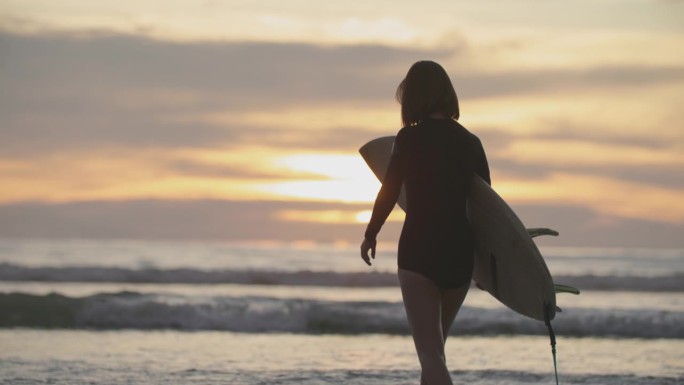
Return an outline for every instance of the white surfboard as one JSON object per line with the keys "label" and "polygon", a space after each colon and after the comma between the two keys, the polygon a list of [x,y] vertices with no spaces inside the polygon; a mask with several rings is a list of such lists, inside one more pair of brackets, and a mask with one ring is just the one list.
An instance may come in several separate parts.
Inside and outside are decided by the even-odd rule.
{"label": "white surfboard", "polygon": [[[487,291],[502,303],[518,313],[540,321],[551,321],[556,315],[556,293],[553,280],[543,258],[527,230],[514,212],[498,194],[478,176],[474,176],[468,197],[467,208],[468,217],[475,237],[475,259],[473,279],[479,287]],[[359,151],[366,162],[381,182],[387,169],[394,140],[393,136],[377,138],[363,146]],[[397,204],[406,209],[406,199],[403,188]],[[538,228],[534,234],[553,234],[546,231],[539,232]]]}

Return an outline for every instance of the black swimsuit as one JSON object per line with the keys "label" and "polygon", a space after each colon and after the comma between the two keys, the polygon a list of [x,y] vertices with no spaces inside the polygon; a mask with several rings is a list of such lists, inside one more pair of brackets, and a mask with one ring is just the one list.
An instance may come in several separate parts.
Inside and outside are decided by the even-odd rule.
{"label": "black swimsuit", "polygon": [[458,123],[450,119],[426,119],[418,124],[402,128],[397,135],[384,182],[376,199],[371,219],[365,234],[366,239],[374,240],[397,201],[403,183],[406,189],[407,209],[398,249],[398,267],[415,272],[432,280],[441,288],[458,288],[471,281],[473,266],[473,241],[466,215],[466,202],[469,185],[475,173],[490,184],[489,168],[480,140]]}

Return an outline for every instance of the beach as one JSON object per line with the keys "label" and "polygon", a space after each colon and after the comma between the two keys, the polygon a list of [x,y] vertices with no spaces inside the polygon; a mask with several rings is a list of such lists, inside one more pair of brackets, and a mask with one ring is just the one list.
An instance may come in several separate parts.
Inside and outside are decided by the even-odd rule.
{"label": "beach", "polygon": [[[482,235],[473,206],[479,198],[469,194],[469,226],[465,226],[462,204],[472,171],[490,175],[493,188],[513,211],[500,221],[486,209],[487,228],[500,229],[516,215],[526,227],[558,231],[534,238],[555,284],[572,287],[556,295],[554,319],[559,384],[607,385],[684,384],[684,133],[681,116],[684,85],[684,1],[391,1],[181,1],[3,0],[0,9],[0,302],[0,385],[180,384],[277,385],[419,385],[420,370],[397,279],[397,243],[413,244],[409,265],[446,273],[443,281],[467,282],[468,267],[444,269],[421,258],[447,248],[469,245],[468,234]],[[492,278],[472,285],[448,335],[446,361],[455,384],[490,385],[556,384],[550,334],[545,323],[517,313],[496,300],[521,288],[521,303],[554,304],[546,275],[543,296],[534,287],[539,280],[499,251],[480,253]],[[373,201],[389,196],[359,151],[366,142],[401,134],[411,136],[409,145],[391,148],[400,170],[387,180],[404,182],[411,207],[408,217],[396,206],[377,235],[377,256],[368,267],[358,252],[377,211]],[[499,229],[484,244],[506,244],[519,251],[523,229],[509,242]],[[535,257],[531,268],[546,272]],[[507,275],[522,279],[506,286]]]}
{"label": "beach", "polygon": [[[319,335],[262,333],[151,331],[95,331],[37,330],[20,329],[0,331],[2,384],[305,384],[418,384],[419,371],[410,337],[381,335]],[[559,342],[559,367],[561,384],[680,384],[683,371],[684,345],[680,340],[658,340],[591,338],[562,338]],[[547,339],[543,337],[519,336],[484,337],[454,337],[447,344],[447,358],[455,384],[554,384],[552,363]]]}
{"label": "beach", "polygon": [[[419,368],[405,318],[395,275],[395,262],[391,248],[382,249],[373,268],[367,269],[358,256],[356,248],[330,245],[256,245],[191,242],[49,240],[4,240],[0,241],[0,302],[4,308],[0,333],[0,384],[162,384],[418,384]],[[582,295],[558,294],[557,301],[562,310],[553,322],[558,340],[558,367],[561,384],[682,384],[684,375],[684,305],[682,276],[684,259],[683,250],[542,248],[552,274],[561,282],[580,287]],[[512,312],[486,293],[472,288],[454,325],[446,350],[448,365],[456,384],[554,384],[552,357],[545,325]]]}

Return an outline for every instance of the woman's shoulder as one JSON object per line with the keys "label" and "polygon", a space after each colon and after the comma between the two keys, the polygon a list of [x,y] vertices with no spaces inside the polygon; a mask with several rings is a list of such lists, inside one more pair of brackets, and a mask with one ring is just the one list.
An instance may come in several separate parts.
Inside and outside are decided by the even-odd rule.
{"label": "woman's shoulder", "polygon": [[397,138],[410,136],[414,135],[419,132],[420,122],[419,124],[413,125],[405,126],[400,129],[397,134]]}
{"label": "woman's shoulder", "polygon": [[454,128],[458,130],[459,130],[478,143],[480,143],[480,140],[478,136],[469,130],[464,126],[460,123],[456,121],[454,121]]}

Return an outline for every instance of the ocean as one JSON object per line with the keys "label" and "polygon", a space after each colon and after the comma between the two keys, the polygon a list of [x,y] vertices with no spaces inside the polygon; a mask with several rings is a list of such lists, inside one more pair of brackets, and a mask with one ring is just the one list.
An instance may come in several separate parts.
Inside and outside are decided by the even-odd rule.
{"label": "ocean", "polygon": [[[419,368],[397,285],[394,245],[381,245],[374,266],[369,269],[359,258],[357,245],[320,245],[308,243],[238,243],[157,241],[0,239],[0,384],[419,384]],[[582,290],[581,295],[559,294],[556,302],[562,309],[553,322],[558,341],[558,365],[560,384],[684,384],[684,249],[557,248],[541,248],[556,283],[572,285]],[[545,325],[512,312],[486,293],[472,287],[455,323],[445,349],[454,384],[554,384],[553,363]]]}

